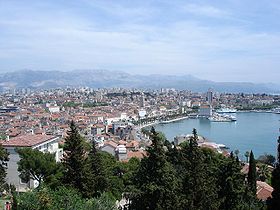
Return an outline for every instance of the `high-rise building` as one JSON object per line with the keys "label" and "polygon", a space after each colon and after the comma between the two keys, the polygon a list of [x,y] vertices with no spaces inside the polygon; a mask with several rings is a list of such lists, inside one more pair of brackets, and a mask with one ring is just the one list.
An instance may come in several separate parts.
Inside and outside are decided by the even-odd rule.
{"label": "high-rise building", "polygon": [[145,107],[145,100],[144,93],[141,93],[140,102],[140,107],[143,108]]}
{"label": "high-rise building", "polygon": [[212,89],[208,89],[206,96],[206,101],[209,102],[207,103],[211,105],[213,101],[213,90]]}

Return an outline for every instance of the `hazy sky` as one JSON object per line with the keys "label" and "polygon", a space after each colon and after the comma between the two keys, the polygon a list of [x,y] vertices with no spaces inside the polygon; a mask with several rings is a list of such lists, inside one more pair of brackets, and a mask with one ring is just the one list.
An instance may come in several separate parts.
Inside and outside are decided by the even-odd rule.
{"label": "hazy sky", "polygon": [[279,82],[280,72],[280,0],[274,0],[211,0],[207,1],[167,0],[59,0],[0,0],[0,71],[12,71],[22,69],[53,70],[97,69],[122,70],[130,73],[145,74],[153,73],[172,74],[191,74],[200,78],[221,81]]}

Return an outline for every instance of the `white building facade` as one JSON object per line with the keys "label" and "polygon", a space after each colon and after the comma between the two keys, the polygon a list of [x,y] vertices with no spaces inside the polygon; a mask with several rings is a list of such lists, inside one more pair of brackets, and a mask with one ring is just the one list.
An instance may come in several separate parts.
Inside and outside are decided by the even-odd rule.
{"label": "white building facade", "polygon": [[17,148],[28,148],[37,149],[42,152],[47,152],[55,154],[55,158],[58,163],[61,159],[63,154],[63,150],[59,146],[59,137],[48,135],[39,135],[30,134],[21,136],[12,138],[2,143],[4,149],[6,149],[9,154],[9,160],[7,163],[7,183],[15,185],[17,191],[23,192],[29,189],[37,188],[38,182],[34,180],[30,180],[27,184],[20,179],[18,170],[18,164],[17,164],[20,160],[19,154],[16,151]]}

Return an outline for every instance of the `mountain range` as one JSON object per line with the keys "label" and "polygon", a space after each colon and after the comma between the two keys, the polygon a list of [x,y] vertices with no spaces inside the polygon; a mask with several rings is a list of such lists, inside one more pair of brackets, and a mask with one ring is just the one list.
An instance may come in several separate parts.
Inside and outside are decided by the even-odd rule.
{"label": "mountain range", "polygon": [[0,89],[5,87],[16,88],[29,88],[42,89],[62,87],[70,86],[71,87],[78,87],[85,86],[95,88],[108,88],[112,87],[135,88],[149,88],[153,89],[168,88],[185,89],[200,92],[205,92],[210,88],[220,92],[230,92],[234,93],[238,92],[251,93],[280,93],[280,85],[269,83],[258,84],[247,82],[217,82],[199,79],[191,75],[178,76],[172,75],[158,75],[160,74],[142,75],[131,74],[120,71],[96,70],[78,70],[63,72],[65,71],[48,71],[26,70],[21,71],[17,71],[0,74]]}

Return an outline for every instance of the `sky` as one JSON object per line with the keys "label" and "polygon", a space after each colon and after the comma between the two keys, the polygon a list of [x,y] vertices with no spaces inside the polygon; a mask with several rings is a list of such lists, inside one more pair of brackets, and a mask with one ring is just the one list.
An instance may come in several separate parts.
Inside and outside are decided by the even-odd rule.
{"label": "sky", "polygon": [[78,69],[102,69],[124,71],[133,74],[161,74],[184,75],[190,74],[199,78],[217,81],[226,81],[271,82],[279,84],[280,68],[280,1],[276,0],[265,1],[261,0],[213,0],[209,1],[167,0],[0,0],[0,72],[8,72],[22,69],[45,70],[59,70],[66,71]]}

